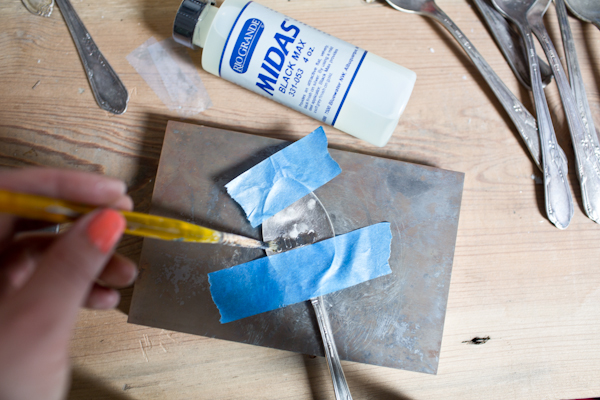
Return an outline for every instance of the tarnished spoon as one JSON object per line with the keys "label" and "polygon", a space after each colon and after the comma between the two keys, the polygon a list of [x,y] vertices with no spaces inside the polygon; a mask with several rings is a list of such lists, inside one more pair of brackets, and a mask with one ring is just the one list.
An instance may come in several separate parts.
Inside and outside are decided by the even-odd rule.
{"label": "tarnished spoon", "polygon": [[[326,210],[315,194],[311,192],[285,209],[263,222],[262,227],[264,242],[273,240],[283,243],[279,247],[286,251],[298,246],[303,242],[310,244],[335,236],[333,225]],[[313,307],[321,335],[334,389],[336,400],[353,400],[343,371],[330,323],[328,314],[323,302],[324,297],[320,296],[309,300]],[[265,251],[269,255],[275,254],[269,249]]]}
{"label": "tarnished spoon", "polygon": [[[93,93],[98,105],[103,109],[114,114],[121,114],[126,111],[128,100],[128,91],[116,73],[102,54],[84,25],[68,0],[55,0],[68,27],[77,49]],[[28,10],[36,15],[49,16],[52,11],[54,0],[21,0]]]}
{"label": "tarnished spoon", "polygon": [[[526,88],[531,90],[530,77],[527,56],[521,36],[491,4],[489,0],[472,0],[475,4],[487,25],[498,46],[519,82]],[[542,80],[544,86],[548,85],[551,81],[553,76],[551,68],[542,60],[538,58]]]}
{"label": "tarnished spoon", "polygon": [[537,0],[493,0],[495,7],[517,26],[524,40],[527,49],[535,107],[537,113],[541,147],[544,182],[546,211],[549,220],[560,229],[566,229],[570,223],[574,212],[574,207],[567,176],[568,170],[566,157],[560,152],[552,123],[548,106],[543,89],[541,79],[533,37],[532,27],[529,18],[535,19],[539,11],[534,7]]}
{"label": "tarnished spoon", "polygon": [[537,166],[542,170],[541,163],[539,138],[535,119],[507,87],[464,34],[453,22],[437,5],[434,0],[386,0],[392,7],[400,11],[417,14],[433,18],[443,25],[455,38],[467,53],[486,81],[512,120]]}
{"label": "tarnished spoon", "polygon": [[537,0],[530,9],[527,18],[534,33],[537,37],[553,69],[559,92],[567,118],[576,160],[578,176],[582,193],[582,199],[585,211],[589,218],[596,222],[600,222],[600,163],[595,153],[586,130],[573,93],[558,55],[543,22],[543,17],[552,0]]}
{"label": "tarnished spoon", "polygon": [[[568,19],[565,5],[563,0],[554,0],[560,27],[567,64],[571,89],[573,93],[585,132],[577,144],[573,143],[574,148],[580,148],[576,155],[578,159],[579,177],[581,182],[584,199],[585,212],[594,222],[599,222],[600,211],[598,202],[600,194],[599,182],[600,178],[600,142],[597,129],[594,125],[592,113],[588,102],[575,47]],[[585,192],[596,191],[589,196]]]}
{"label": "tarnished spoon", "polygon": [[572,13],[580,19],[586,22],[590,22],[600,29],[600,2],[597,0],[566,0],[566,3]]}
{"label": "tarnished spoon", "polygon": [[537,37],[554,71],[555,78],[566,115],[575,155],[578,176],[582,193],[582,199],[585,211],[589,218],[596,222],[600,222],[600,163],[595,153],[586,130],[573,93],[570,86],[561,62],[544,24],[543,17],[552,0],[530,0],[532,4],[527,15],[527,20],[533,32]]}

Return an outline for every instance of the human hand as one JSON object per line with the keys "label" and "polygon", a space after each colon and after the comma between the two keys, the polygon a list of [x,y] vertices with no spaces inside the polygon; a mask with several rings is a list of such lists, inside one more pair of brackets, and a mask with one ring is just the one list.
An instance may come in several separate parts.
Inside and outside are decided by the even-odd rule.
{"label": "human hand", "polygon": [[[125,227],[125,221],[121,214],[111,209],[100,209],[80,218],[64,233],[53,235],[35,234],[17,235],[23,219],[0,213],[0,399],[60,399],[66,396],[70,374],[68,347],[72,329],[81,306],[98,309],[114,308],[119,302],[119,292],[114,289],[131,285],[137,273],[135,265],[125,258],[113,253]],[[26,169],[15,171],[0,171],[0,189],[46,196],[85,204],[131,210],[133,206],[131,198],[125,194],[126,188],[124,182],[94,174],[64,170],[44,169]]]}

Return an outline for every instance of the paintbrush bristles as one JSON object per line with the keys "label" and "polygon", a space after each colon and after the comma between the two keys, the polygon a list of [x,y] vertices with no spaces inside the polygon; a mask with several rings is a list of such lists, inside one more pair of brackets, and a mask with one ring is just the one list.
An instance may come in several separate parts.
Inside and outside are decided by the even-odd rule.
{"label": "paintbrush bristles", "polygon": [[280,237],[276,239],[272,240],[266,243],[269,245],[268,250],[274,253],[278,253],[283,252],[299,247],[312,244],[316,242],[316,236],[314,230],[309,232],[305,232],[298,234],[295,238],[285,237]]}
{"label": "paintbrush bristles", "polygon": [[258,240],[246,237],[239,235],[227,233],[222,233],[221,243],[226,245],[240,247],[250,248],[265,249],[269,248],[269,244]]}
{"label": "paintbrush bristles", "polygon": [[281,247],[281,238],[278,238],[280,239],[270,241],[265,243],[267,246],[268,247],[264,249],[269,251],[275,253],[281,252],[283,251]]}
{"label": "paintbrush bristles", "polygon": [[307,233],[300,233],[296,238],[282,237],[266,242],[261,241],[239,235],[227,233],[222,233],[221,244],[238,247],[261,249],[267,250],[273,253],[278,253],[290,250],[294,248],[312,244],[317,240],[313,231]]}

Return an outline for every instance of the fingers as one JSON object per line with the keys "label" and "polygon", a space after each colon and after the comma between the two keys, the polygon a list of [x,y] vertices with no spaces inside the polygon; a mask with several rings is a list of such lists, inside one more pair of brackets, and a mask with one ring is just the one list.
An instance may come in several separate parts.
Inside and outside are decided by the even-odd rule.
{"label": "fingers", "polygon": [[130,260],[118,254],[114,254],[99,276],[98,279],[99,283],[105,286],[115,288],[123,288],[132,284],[137,276],[137,269],[134,263]]}
{"label": "fingers", "polygon": [[90,292],[84,305],[88,308],[102,310],[111,309],[117,306],[120,300],[120,294],[117,290],[109,288],[96,284],[94,284]]}
{"label": "fingers", "polygon": [[18,218],[14,216],[5,214],[0,214],[0,251],[8,245],[9,240],[13,235],[15,227],[16,221],[17,223]]}
{"label": "fingers", "polygon": [[37,269],[25,286],[12,298],[17,301],[21,300],[30,303],[36,303],[36,307],[42,310],[47,318],[54,319],[70,324],[75,319],[79,307],[83,305],[94,284],[94,282],[110,259],[115,246],[120,238],[125,227],[125,221],[121,214],[111,209],[104,209],[95,211],[83,217],[74,224],[69,231],[58,237],[48,248],[39,260]]}
{"label": "fingers", "polygon": [[134,205],[132,200],[130,196],[126,195],[122,196],[117,200],[111,204],[107,205],[117,209],[129,211],[133,210]]}
{"label": "fingers", "polygon": [[14,244],[14,240],[19,240],[23,233],[27,235],[34,233],[40,234],[44,232],[47,233],[56,232],[57,228],[57,224],[42,221],[38,221],[20,218],[15,216],[4,214],[0,214],[0,252],[3,252],[7,248],[11,249]]}
{"label": "fingers", "polygon": [[51,244],[56,235],[39,235],[39,236],[23,238],[12,243],[10,248],[0,254],[0,298],[10,295],[23,286],[28,280],[35,270],[38,260],[45,249]]}
{"label": "fingers", "polygon": [[[12,258],[8,268],[0,268],[0,295],[13,292],[22,287],[15,297],[43,302],[48,310],[63,313],[67,310],[73,314],[83,304],[95,308],[114,307],[120,298],[117,291],[101,286],[125,287],[132,283],[136,275],[135,264],[120,256],[113,256],[112,252],[124,229],[125,223],[123,217],[114,211],[102,210],[83,217],[73,225],[67,233],[47,240],[29,238],[25,241],[11,242],[2,254]],[[127,210],[133,209],[133,202],[127,194],[124,182],[100,175],[74,171],[43,168],[0,172],[0,189],[36,194],[91,205],[106,206]],[[13,237],[15,227],[19,220],[10,216],[0,215],[0,240]]]}
{"label": "fingers", "polygon": [[[11,248],[0,254],[0,298],[11,294],[23,286],[35,270],[37,264],[42,257],[44,252],[59,236],[46,234],[40,234],[24,237],[12,243]],[[134,263],[125,257],[118,254],[113,254],[100,274],[97,279],[97,283],[104,286],[112,288],[123,288],[132,284],[137,276],[137,269]]]}
{"label": "fingers", "polygon": [[134,263],[125,257],[115,254],[110,260],[98,278],[98,282],[92,288],[85,303],[85,307],[89,308],[102,310],[109,309],[116,307],[120,300],[120,293],[116,290],[111,288],[122,288],[131,285],[134,281],[137,275],[137,269]]}
{"label": "fingers", "polygon": [[45,168],[36,168],[0,172],[0,188],[2,189],[41,195],[85,204],[103,206],[113,206],[129,210],[133,207],[131,200],[126,194],[126,184],[119,180],[101,175],[76,171]]}
{"label": "fingers", "polygon": [[[126,194],[126,185],[122,181],[97,174],[88,173],[76,171],[45,168],[33,168],[20,170],[0,171],[0,189],[46,196],[79,203],[98,206],[110,206],[118,209],[133,210],[133,200]],[[8,215],[0,214],[0,250],[9,245],[12,238],[17,228],[16,224],[21,220]]]}

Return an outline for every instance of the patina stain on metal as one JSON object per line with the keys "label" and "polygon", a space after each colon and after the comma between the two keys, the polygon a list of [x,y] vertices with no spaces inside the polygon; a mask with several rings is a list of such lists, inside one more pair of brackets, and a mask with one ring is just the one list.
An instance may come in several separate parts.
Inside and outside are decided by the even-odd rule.
{"label": "patina stain on metal", "polygon": [[[340,356],[345,360],[435,374],[438,366],[462,193],[464,174],[393,160],[330,149],[331,156],[341,165],[342,173],[315,192],[330,214],[337,235],[383,221],[390,221],[393,235],[390,263],[392,274],[325,296],[325,301]],[[140,263],[140,273],[135,285],[129,319],[132,323],[320,356],[324,354],[314,314],[307,302],[225,324],[219,324],[220,315],[211,298],[207,273],[266,256],[262,251],[213,245],[167,242],[145,238]],[[289,144],[279,140],[177,122],[168,123],[152,200],[152,213],[182,219],[224,231],[260,238],[260,227],[252,229],[241,209],[227,194],[224,185],[243,172]]]}

